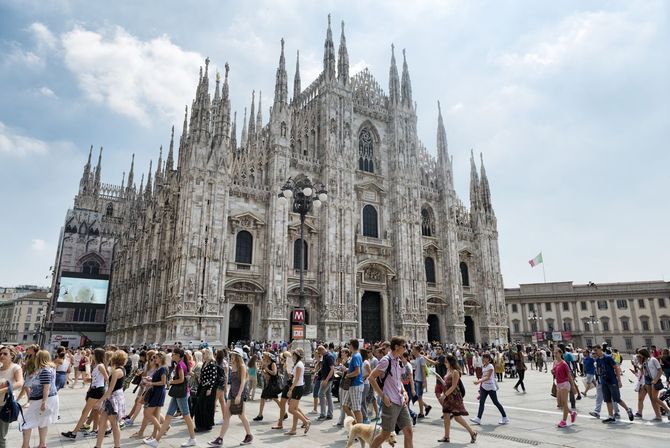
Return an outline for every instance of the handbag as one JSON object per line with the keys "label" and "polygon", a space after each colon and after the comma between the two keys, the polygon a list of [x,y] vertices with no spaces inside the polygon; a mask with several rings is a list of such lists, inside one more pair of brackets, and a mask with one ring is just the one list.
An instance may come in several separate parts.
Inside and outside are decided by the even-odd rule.
{"label": "handbag", "polygon": [[229,408],[231,415],[241,415],[243,411],[244,402],[245,401],[241,399],[239,404],[235,404],[235,400],[231,398],[231,404],[230,402]]}
{"label": "handbag", "polygon": [[106,399],[104,403],[104,412],[108,415],[110,416],[115,415],[117,414],[110,400],[108,399]]}
{"label": "handbag", "polygon": [[659,381],[653,384],[653,388],[658,391],[665,389],[664,388],[664,387],[661,380],[659,380]]}
{"label": "handbag", "polygon": [[186,396],[186,381],[183,382],[178,384],[174,384],[170,386],[168,393],[169,396],[173,398],[185,398]]}
{"label": "handbag", "polygon": [[557,395],[557,387],[555,383],[553,384],[552,385],[551,392],[551,396],[554,397],[558,396]]}
{"label": "handbag", "polygon": [[349,390],[350,387],[352,383],[352,378],[350,377],[343,376],[343,377],[340,383],[340,388],[343,390]]}

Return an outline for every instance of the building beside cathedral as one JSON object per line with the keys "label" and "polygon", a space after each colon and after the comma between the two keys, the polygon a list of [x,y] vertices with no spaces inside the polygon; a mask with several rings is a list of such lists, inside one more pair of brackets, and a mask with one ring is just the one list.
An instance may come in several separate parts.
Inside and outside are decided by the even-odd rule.
{"label": "building beside cathedral", "polygon": [[[499,259],[497,224],[484,165],[479,170],[471,154],[469,209],[454,191],[452,163],[438,102],[436,159],[417,138],[417,116],[405,51],[400,71],[391,46],[388,91],[384,92],[368,69],[351,76],[344,27],[336,52],[329,19],[321,74],[307,88],[302,88],[298,58],[290,97],[283,39],[269,121],[262,117],[261,95],[252,93],[249,114],[245,108],[239,142],[237,116],[232,111],[229,94],[235,83],[226,63],[223,79],[217,74],[211,95],[207,60],[201,69],[194,100],[185,117],[179,142],[173,136],[164,162],[163,153],[137,189],[132,164],[126,184],[116,188],[121,206],[93,191],[91,208],[103,219],[109,206],[122,223],[110,229],[114,242],[107,316],[107,343],[124,344],[201,340],[229,343],[239,339],[288,340],[291,309],[298,305],[300,250],[305,248],[305,306],[308,324],[317,325],[318,340],[340,341],[355,337],[378,341],[400,333],[413,340],[474,341],[488,342],[507,340],[507,314]],[[277,198],[283,183],[303,173],[328,191],[328,203],[306,216],[304,241],[300,240],[299,217]]]}

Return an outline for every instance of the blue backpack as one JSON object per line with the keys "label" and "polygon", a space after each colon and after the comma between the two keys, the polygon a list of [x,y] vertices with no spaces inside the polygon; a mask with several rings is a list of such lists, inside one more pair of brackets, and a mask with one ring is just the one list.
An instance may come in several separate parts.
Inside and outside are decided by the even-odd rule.
{"label": "blue backpack", "polygon": [[19,414],[23,419],[22,407],[18,404],[14,398],[11,383],[7,382],[7,389],[4,403],[0,409],[0,418],[3,422],[10,423],[18,420]]}

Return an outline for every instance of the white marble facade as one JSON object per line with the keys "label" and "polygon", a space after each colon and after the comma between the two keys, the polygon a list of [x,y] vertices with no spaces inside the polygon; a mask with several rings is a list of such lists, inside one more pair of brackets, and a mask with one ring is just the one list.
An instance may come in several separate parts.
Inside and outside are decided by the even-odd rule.
{"label": "white marble facade", "polygon": [[293,252],[299,235],[299,218],[276,198],[287,178],[303,173],[328,190],[328,204],[306,217],[305,232],[307,252],[305,279],[306,308],[310,324],[318,325],[318,339],[340,341],[355,337],[377,340],[399,334],[415,340],[438,339],[455,342],[507,340],[507,318],[498,250],[497,225],[484,166],[478,169],[472,157],[470,206],[468,210],[454,192],[452,164],[441,114],[438,109],[436,159],[417,138],[417,117],[404,50],[400,76],[392,47],[388,93],[383,90],[367,69],[350,77],[344,27],[336,53],[329,18],[322,73],[303,90],[297,59],[293,91],[289,98],[283,39],[269,121],[262,117],[261,94],[252,93],[249,114],[245,108],[238,142],[238,120],[229,103],[229,64],[222,77],[217,73],[212,97],[207,62],[199,77],[195,98],[185,117],[177,154],[173,137],[164,163],[162,153],[154,173],[150,170],[145,185],[135,189],[132,167],[125,189],[124,225],[115,246],[107,325],[107,342],[121,344],[202,340],[226,343],[239,339],[285,340],[289,337],[290,310],[298,304],[298,276]]}

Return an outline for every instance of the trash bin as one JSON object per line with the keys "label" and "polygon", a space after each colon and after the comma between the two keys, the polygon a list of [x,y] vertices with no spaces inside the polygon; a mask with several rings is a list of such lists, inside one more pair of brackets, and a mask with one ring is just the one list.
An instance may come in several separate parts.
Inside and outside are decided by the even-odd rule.
{"label": "trash bin", "polygon": [[311,371],[306,371],[304,374],[304,381],[303,396],[307,395],[312,393],[313,387],[313,375]]}

